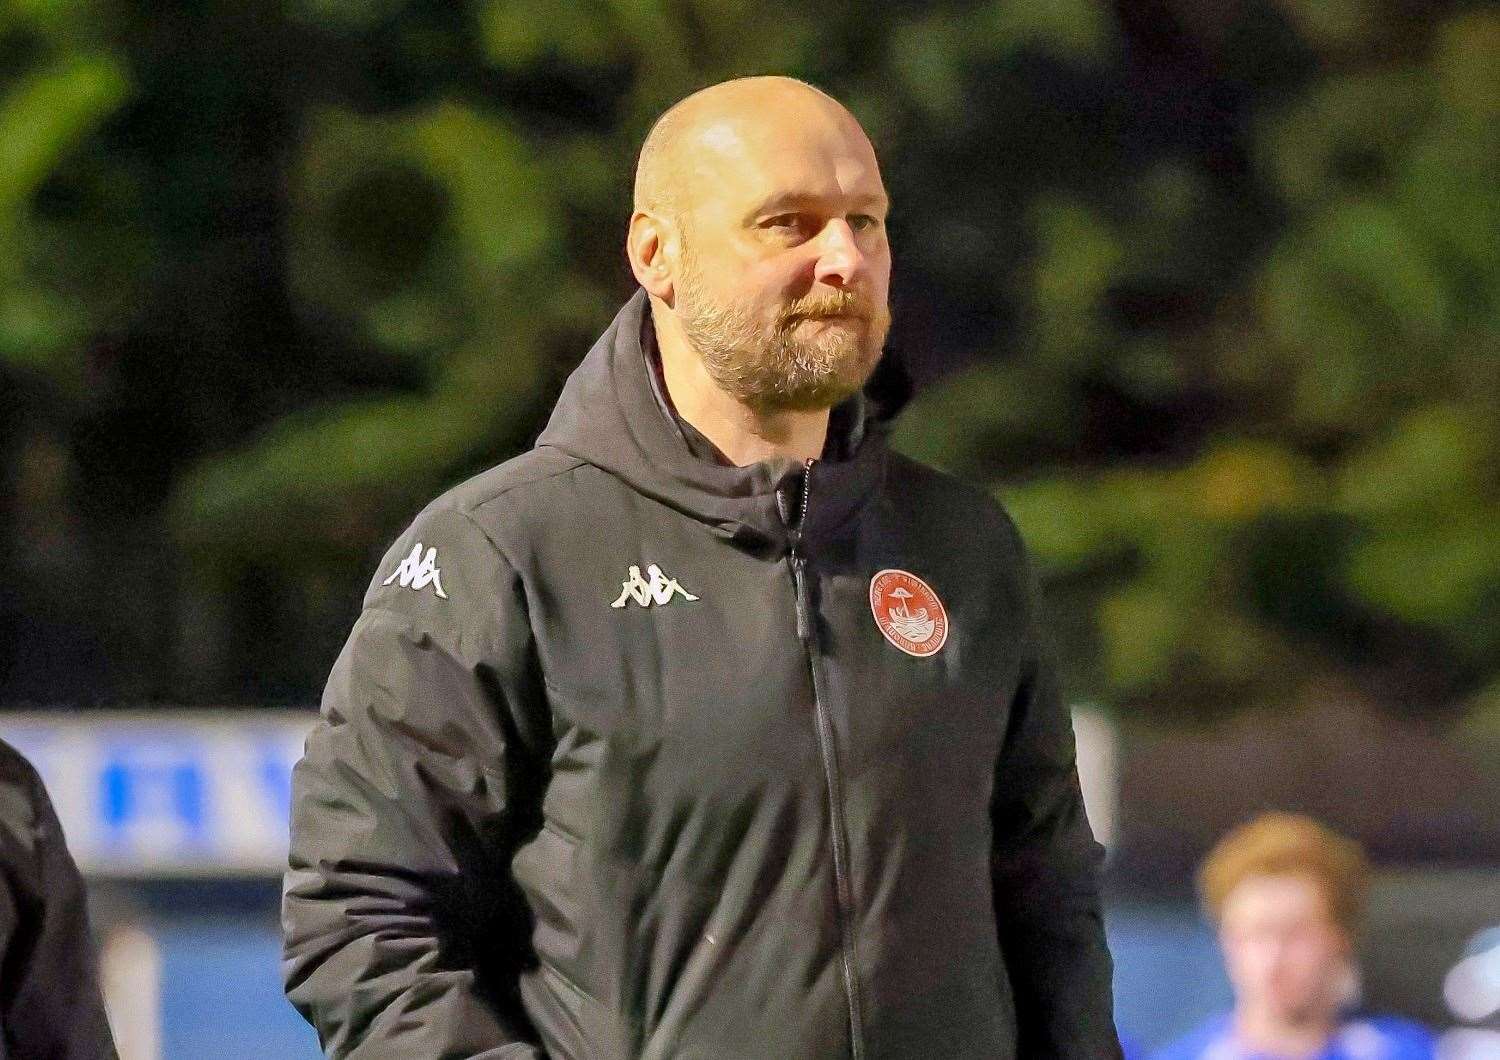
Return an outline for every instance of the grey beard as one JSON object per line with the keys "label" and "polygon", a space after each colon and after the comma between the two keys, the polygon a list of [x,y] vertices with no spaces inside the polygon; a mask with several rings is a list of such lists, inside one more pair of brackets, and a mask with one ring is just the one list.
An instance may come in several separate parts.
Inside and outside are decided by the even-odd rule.
{"label": "grey beard", "polygon": [[722,390],[756,411],[805,411],[832,408],[861,388],[878,358],[878,350],[867,356],[865,334],[847,331],[820,335],[818,340],[800,341],[790,333],[798,320],[780,321],[769,334],[738,306],[701,306],[694,297],[679,316],[686,336],[701,357],[706,371]]}

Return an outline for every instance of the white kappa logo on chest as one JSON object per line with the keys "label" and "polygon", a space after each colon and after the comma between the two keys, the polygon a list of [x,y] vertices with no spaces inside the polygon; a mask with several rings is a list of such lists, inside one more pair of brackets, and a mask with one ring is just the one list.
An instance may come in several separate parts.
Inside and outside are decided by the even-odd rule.
{"label": "white kappa logo on chest", "polygon": [[633,599],[638,605],[645,607],[665,605],[677,596],[689,601],[696,601],[698,597],[684,589],[676,578],[668,578],[657,564],[647,564],[648,578],[643,578],[639,565],[630,565],[627,577],[622,583],[620,595],[610,606],[617,609],[625,607],[628,601]]}

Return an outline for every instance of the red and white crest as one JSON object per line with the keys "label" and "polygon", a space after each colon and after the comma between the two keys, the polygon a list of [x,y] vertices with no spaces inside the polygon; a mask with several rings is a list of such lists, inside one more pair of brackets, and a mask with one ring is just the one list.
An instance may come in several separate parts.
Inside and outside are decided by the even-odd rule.
{"label": "red and white crest", "polygon": [[888,641],[903,652],[916,657],[930,657],[942,648],[947,638],[949,625],[946,609],[930,586],[912,573],[896,569],[884,569],[873,576],[870,585],[870,606],[877,626]]}

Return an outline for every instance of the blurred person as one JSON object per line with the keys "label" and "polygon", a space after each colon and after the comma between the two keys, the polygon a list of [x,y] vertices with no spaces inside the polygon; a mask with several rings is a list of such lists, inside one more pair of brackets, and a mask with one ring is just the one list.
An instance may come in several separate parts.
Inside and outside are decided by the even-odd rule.
{"label": "blurred person", "polygon": [[87,917],[84,883],[66,847],[61,827],[43,784],[34,767],[12,746],[0,739],[0,925],[0,1060],[90,1060],[117,1057],[97,977],[96,959]]}
{"label": "blurred person", "polygon": [[573,373],[536,448],[450,491],[423,511],[377,570],[294,777],[290,866],[283,899],[286,989],[333,1057],[896,1058],[1118,1057],[1097,885],[1100,856],[1080,799],[1071,720],[1039,651],[1032,593],[1015,527],[987,495],[887,450],[889,406],[871,385],[889,325],[887,199],[874,150],[853,116],[823,92],[787,78],[750,78],[707,88],[670,109],[642,146],[626,250],[640,289]]}
{"label": "blurred person", "polygon": [[1434,1055],[1434,1039],[1418,1025],[1390,1017],[1355,1014],[1359,990],[1354,950],[1368,891],[1369,867],[1358,845],[1308,817],[1275,812],[1261,816],[1226,835],[1211,852],[1200,870],[1199,885],[1206,911],[1216,923],[1235,1002],[1231,1012],[1218,1016],[1156,1056],[1161,1060],[1426,1060]]}

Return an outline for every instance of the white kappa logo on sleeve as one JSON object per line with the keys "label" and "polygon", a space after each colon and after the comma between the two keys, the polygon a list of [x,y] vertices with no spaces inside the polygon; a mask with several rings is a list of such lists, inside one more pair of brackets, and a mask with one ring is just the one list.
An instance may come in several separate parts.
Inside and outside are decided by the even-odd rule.
{"label": "white kappa logo on sleeve", "polygon": [[422,590],[432,584],[437,597],[444,599],[448,598],[442,586],[439,569],[436,564],[436,547],[429,547],[423,555],[423,545],[419,540],[410,553],[390,576],[384,580],[383,585],[390,585],[398,580],[401,587]]}

